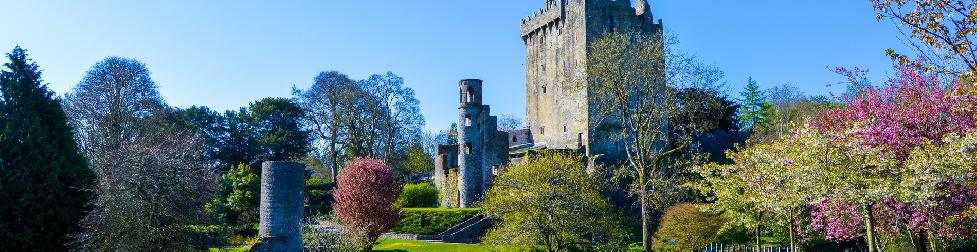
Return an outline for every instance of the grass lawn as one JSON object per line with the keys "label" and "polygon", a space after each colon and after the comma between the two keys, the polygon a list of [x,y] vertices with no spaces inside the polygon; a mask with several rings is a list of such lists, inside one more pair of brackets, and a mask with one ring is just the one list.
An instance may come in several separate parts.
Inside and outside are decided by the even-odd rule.
{"label": "grass lawn", "polygon": [[[497,251],[488,246],[477,244],[452,244],[407,240],[391,239],[380,239],[379,244],[374,246],[374,251],[389,252],[437,252],[444,251],[467,252],[482,252]],[[514,250],[502,250],[505,251],[516,251]]]}
{"label": "grass lawn", "polygon": [[241,246],[237,247],[233,247],[217,248],[212,248],[208,249],[208,252],[245,252],[249,251],[250,247],[251,246]]}

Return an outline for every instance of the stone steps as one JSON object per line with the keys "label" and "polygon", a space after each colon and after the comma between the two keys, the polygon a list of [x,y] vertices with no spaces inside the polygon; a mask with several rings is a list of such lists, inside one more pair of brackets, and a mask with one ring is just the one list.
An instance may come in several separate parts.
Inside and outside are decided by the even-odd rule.
{"label": "stone steps", "polygon": [[439,242],[452,243],[476,243],[480,241],[479,237],[492,222],[494,218],[488,218],[481,215],[477,215],[462,222],[454,225],[439,234],[433,235],[420,235],[398,234],[387,233],[382,235],[383,238],[414,240]]}

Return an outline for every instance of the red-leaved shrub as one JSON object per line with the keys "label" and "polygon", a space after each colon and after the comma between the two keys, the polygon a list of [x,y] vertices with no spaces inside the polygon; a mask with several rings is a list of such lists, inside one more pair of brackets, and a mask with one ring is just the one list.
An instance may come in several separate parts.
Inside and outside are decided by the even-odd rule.
{"label": "red-leaved shrub", "polygon": [[379,236],[397,225],[399,218],[399,210],[392,206],[399,193],[400,187],[394,179],[391,169],[381,160],[370,158],[358,158],[348,163],[338,177],[338,185],[334,193],[334,213],[344,225],[347,232],[354,237],[358,245],[368,251],[372,249],[373,244]]}

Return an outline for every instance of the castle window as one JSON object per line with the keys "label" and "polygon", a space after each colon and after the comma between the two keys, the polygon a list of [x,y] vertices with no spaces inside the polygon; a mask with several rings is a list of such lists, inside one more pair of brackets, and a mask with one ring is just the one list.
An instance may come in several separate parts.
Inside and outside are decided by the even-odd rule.
{"label": "castle window", "polygon": [[568,129],[566,125],[564,125],[563,128],[563,132],[566,133],[568,132]]}
{"label": "castle window", "polygon": [[473,126],[472,122],[471,117],[470,115],[466,115],[465,118],[465,122],[464,126]]}
{"label": "castle window", "polygon": [[584,147],[584,140],[583,133],[578,133],[578,147]]}
{"label": "castle window", "polygon": [[466,154],[472,154],[472,147],[473,149],[472,143],[466,143],[465,146],[465,150]]}
{"label": "castle window", "polygon": [[547,91],[547,89],[545,85],[543,86],[542,87],[542,92],[545,94]]}
{"label": "castle window", "polygon": [[517,136],[513,136],[511,141],[514,143],[519,141],[518,140]]}
{"label": "castle window", "polygon": [[615,31],[615,23],[613,18],[611,18],[610,17],[609,22],[610,31],[613,32]]}
{"label": "castle window", "polygon": [[545,134],[545,127],[541,127],[540,130],[540,134],[542,134],[540,135]]}
{"label": "castle window", "polygon": [[474,91],[472,87],[470,86],[468,86],[466,91],[467,95],[467,100],[466,102],[470,103],[474,102]]}

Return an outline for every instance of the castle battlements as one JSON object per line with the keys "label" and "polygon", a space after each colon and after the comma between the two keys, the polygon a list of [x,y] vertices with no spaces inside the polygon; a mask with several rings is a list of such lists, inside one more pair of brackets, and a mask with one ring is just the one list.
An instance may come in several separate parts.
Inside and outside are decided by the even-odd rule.
{"label": "castle battlements", "polygon": [[545,8],[541,9],[528,17],[522,19],[521,26],[521,36],[524,38],[542,28],[563,18],[565,14],[565,9],[567,4],[567,0],[557,0],[555,1],[549,1]]}

